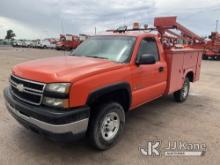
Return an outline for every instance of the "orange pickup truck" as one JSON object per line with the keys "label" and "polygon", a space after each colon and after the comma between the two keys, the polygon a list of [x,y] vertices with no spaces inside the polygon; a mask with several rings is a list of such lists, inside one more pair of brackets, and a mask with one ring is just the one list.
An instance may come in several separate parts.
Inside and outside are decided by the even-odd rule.
{"label": "orange pickup truck", "polygon": [[9,80],[11,85],[4,90],[4,94],[7,108],[13,117],[26,127],[33,131],[53,139],[60,140],[67,140],[86,135],[94,146],[99,149],[104,150],[109,148],[117,142],[124,128],[125,122],[125,113],[141,105],[165,95],[172,94],[177,102],[182,102],[186,100],[189,93],[190,83],[198,80],[200,75],[201,60],[202,52],[198,50],[189,48],[174,48],[165,49],[158,34],[142,31],[114,31],[91,37],[84,42],[68,56],[53,57],[31,61],[16,65],[13,69]]}

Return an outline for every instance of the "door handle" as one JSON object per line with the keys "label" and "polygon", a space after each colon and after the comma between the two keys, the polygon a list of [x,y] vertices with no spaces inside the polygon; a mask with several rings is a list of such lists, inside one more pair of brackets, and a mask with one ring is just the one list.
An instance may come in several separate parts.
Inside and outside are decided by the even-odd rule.
{"label": "door handle", "polygon": [[164,71],[164,67],[159,67],[158,71],[159,69],[159,72],[163,72]]}

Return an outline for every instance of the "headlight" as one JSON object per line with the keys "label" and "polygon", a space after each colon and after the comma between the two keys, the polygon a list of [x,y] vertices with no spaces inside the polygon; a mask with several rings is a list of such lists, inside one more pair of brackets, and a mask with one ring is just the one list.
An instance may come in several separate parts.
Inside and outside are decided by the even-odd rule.
{"label": "headlight", "polygon": [[44,105],[55,107],[60,108],[68,108],[69,106],[68,99],[60,99],[56,98],[44,97],[43,102]]}
{"label": "headlight", "polygon": [[49,92],[59,93],[63,94],[67,94],[69,92],[70,84],[71,83],[54,83],[46,85],[46,89],[45,90]]}

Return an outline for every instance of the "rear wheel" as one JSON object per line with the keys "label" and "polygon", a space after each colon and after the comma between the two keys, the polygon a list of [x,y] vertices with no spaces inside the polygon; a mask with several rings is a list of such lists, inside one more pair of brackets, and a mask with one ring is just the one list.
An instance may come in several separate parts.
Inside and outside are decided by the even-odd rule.
{"label": "rear wheel", "polygon": [[216,56],[218,55],[214,56],[214,60],[218,60],[218,56]]}
{"label": "rear wheel", "polygon": [[189,78],[187,77],[186,76],[184,83],[183,82],[183,86],[178,92],[177,90],[174,94],[174,97],[175,101],[180,102],[184,102],[187,98],[189,94],[190,84]]}
{"label": "rear wheel", "polygon": [[97,107],[97,112],[91,116],[91,120],[89,124],[89,128],[88,132],[90,143],[96,148],[100,150],[104,150],[108,149],[114,145],[118,140],[124,128],[125,120],[125,113],[123,107],[119,104],[115,102],[109,102],[111,103],[102,104],[101,106]]}
{"label": "rear wheel", "polygon": [[214,60],[215,59],[214,56],[209,56],[210,61],[211,60]]}

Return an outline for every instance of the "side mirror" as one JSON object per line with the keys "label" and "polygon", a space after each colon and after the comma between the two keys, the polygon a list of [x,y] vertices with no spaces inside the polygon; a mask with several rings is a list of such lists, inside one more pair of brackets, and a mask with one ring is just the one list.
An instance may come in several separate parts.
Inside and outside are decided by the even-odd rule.
{"label": "side mirror", "polygon": [[155,56],[151,54],[144,54],[137,60],[136,64],[138,65],[145,64],[155,64],[156,62]]}

